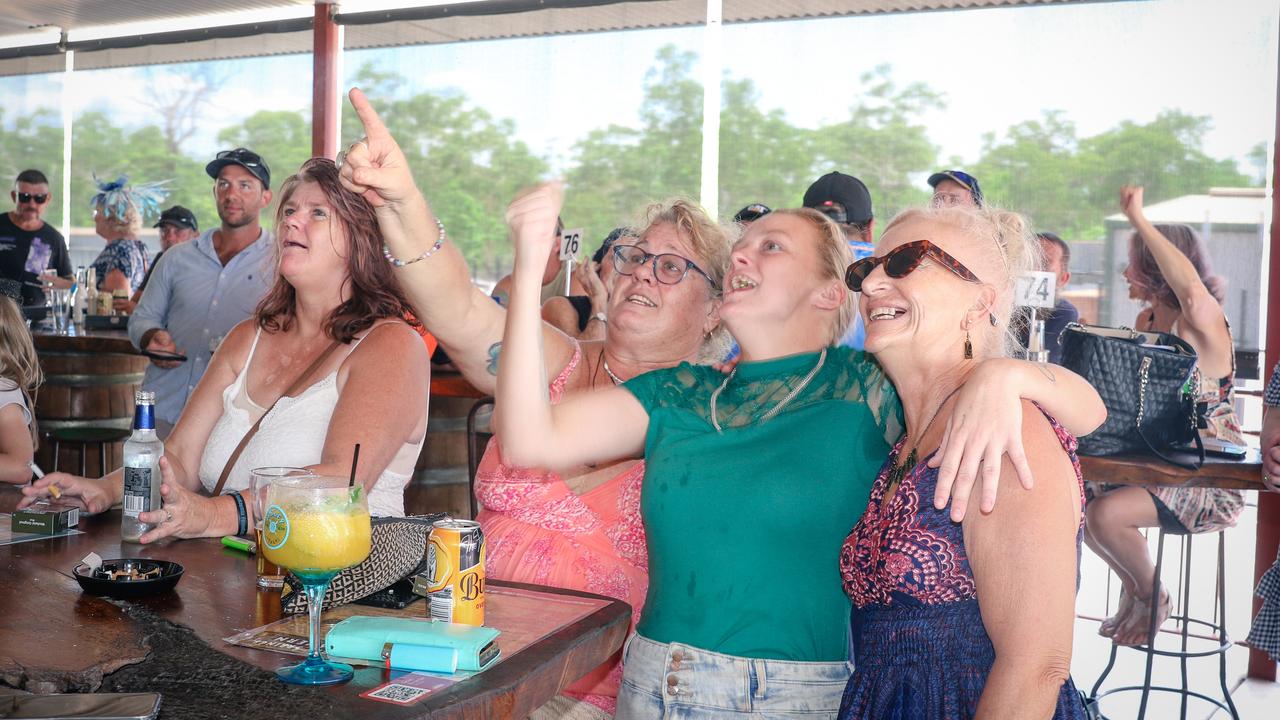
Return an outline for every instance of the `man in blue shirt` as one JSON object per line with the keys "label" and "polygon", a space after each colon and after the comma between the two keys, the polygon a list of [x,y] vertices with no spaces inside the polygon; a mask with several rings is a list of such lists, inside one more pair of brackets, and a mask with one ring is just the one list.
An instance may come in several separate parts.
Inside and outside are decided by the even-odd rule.
{"label": "man in blue shirt", "polygon": [[[803,207],[816,209],[831,218],[843,231],[856,260],[874,254],[874,216],[871,196],[865,184],[856,177],[838,172],[831,172],[821,177],[808,188],[803,197]],[[855,314],[854,322],[838,344],[842,346],[862,349],[865,336],[865,329],[860,315]]]}
{"label": "man in blue shirt", "polygon": [[156,393],[156,426],[161,437],[167,436],[221,341],[234,326],[250,316],[274,279],[272,233],[260,227],[259,213],[271,203],[270,170],[262,157],[244,147],[218,153],[205,169],[215,181],[214,192],[220,227],[207,231],[193,241],[177,245],[164,254],[163,262],[158,262],[128,327],[133,346],[151,352],[185,354],[186,361],[152,359],[141,387]]}
{"label": "man in blue shirt", "polygon": [[1050,232],[1041,232],[1036,234],[1042,248],[1044,261],[1043,270],[1055,273],[1057,302],[1051,311],[1039,311],[1045,322],[1044,348],[1049,352],[1049,363],[1061,364],[1062,349],[1060,341],[1062,332],[1068,324],[1079,321],[1079,311],[1071,302],[1061,297],[1061,293],[1068,283],[1071,275],[1069,268],[1070,256],[1070,245],[1057,235]]}

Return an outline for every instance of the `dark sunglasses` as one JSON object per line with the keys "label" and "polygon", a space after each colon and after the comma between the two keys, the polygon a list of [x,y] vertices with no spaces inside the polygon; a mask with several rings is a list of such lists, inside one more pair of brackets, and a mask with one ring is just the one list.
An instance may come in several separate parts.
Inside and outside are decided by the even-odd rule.
{"label": "dark sunglasses", "polygon": [[615,244],[612,249],[613,263],[616,271],[620,274],[630,276],[641,266],[652,260],[652,268],[655,279],[664,284],[673,285],[680,283],[691,269],[704,277],[713,289],[717,287],[715,281],[693,262],[679,255],[667,253],[652,254],[637,246],[628,244]]}
{"label": "dark sunglasses", "polygon": [[261,157],[251,151],[241,148],[217,152],[215,160],[231,159],[237,162],[250,167],[263,165]]}
{"label": "dark sunglasses", "polygon": [[861,292],[863,282],[874,270],[877,266],[883,264],[886,274],[893,278],[902,278],[917,269],[926,258],[932,259],[964,280],[975,283],[981,282],[977,276],[956,259],[928,240],[920,240],[901,245],[883,256],[874,256],[861,259],[848,266],[845,275],[846,285],[855,292]]}
{"label": "dark sunglasses", "polygon": [[26,203],[34,201],[36,204],[43,205],[49,198],[49,194],[33,194],[22,192],[18,192],[16,195],[19,203]]}

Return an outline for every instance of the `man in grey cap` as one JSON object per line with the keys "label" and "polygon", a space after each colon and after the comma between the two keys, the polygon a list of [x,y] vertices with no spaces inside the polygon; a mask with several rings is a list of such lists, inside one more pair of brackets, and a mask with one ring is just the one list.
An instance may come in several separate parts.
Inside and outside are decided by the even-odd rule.
{"label": "man in grey cap", "polygon": [[116,311],[131,315],[135,310],[158,262],[165,252],[176,245],[193,239],[199,235],[197,219],[190,210],[180,205],[176,205],[163,212],[154,227],[159,229],[161,249],[149,266],[140,285],[129,299],[118,298],[113,302]]}
{"label": "man in grey cap", "polygon": [[154,263],[155,270],[129,324],[130,339],[137,349],[162,356],[179,355],[171,360],[153,356],[141,387],[156,392],[156,427],[162,437],[167,436],[222,338],[237,324],[250,316],[275,277],[269,265],[274,237],[260,226],[259,215],[271,202],[270,169],[261,157],[245,147],[219,152],[205,170],[215,180],[214,193],[220,226],[205,232],[192,241],[174,246],[166,253],[164,263]]}

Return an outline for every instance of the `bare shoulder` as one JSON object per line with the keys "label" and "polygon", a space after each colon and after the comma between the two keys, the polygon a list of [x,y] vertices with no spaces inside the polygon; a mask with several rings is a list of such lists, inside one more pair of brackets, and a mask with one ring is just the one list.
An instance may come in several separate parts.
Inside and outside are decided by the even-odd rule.
{"label": "bare shoulder", "polygon": [[249,353],[258,329],[255,317],[251,317],[237,324],[221,341],[215,354],[215,360],[224,362],[237,374],[242,371],[247,361]]}
{"label": "bare shoulder", "polygon": [[423,341],[420,335],[404,321],[397,319],[388,319],[376,323],[365,332],[356,349],[351,352],[348,361],[361,363],[372,362],[382,365],[404,363],[410,366],[426,366],[429,361]]}
{"label": "bare shoulder", "polygon": [[1035,481],[1033,488],[1029,492],[1019,485],[1017,474],[1007,456],[1003,461],[997,506],[997,513],[1002,505],[1020,506],[1024,508],[1047,503],[1058,503],[1061,496],[1078,497],[1074,467],[1057,431],[1041,409],[1031,401],[1022,400],[1022,431],[1023,447]]}

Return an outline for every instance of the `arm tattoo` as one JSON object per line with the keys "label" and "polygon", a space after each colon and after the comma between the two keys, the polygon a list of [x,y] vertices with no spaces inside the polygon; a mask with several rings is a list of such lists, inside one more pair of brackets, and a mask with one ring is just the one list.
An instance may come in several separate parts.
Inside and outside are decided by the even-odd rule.
{"label": "arm tattoo", "polygon": [[499,341],[492,344],[488,349],[488,360],[486,368],[490,375],[496,376],[498,369],[498,362],[503,342]]}

